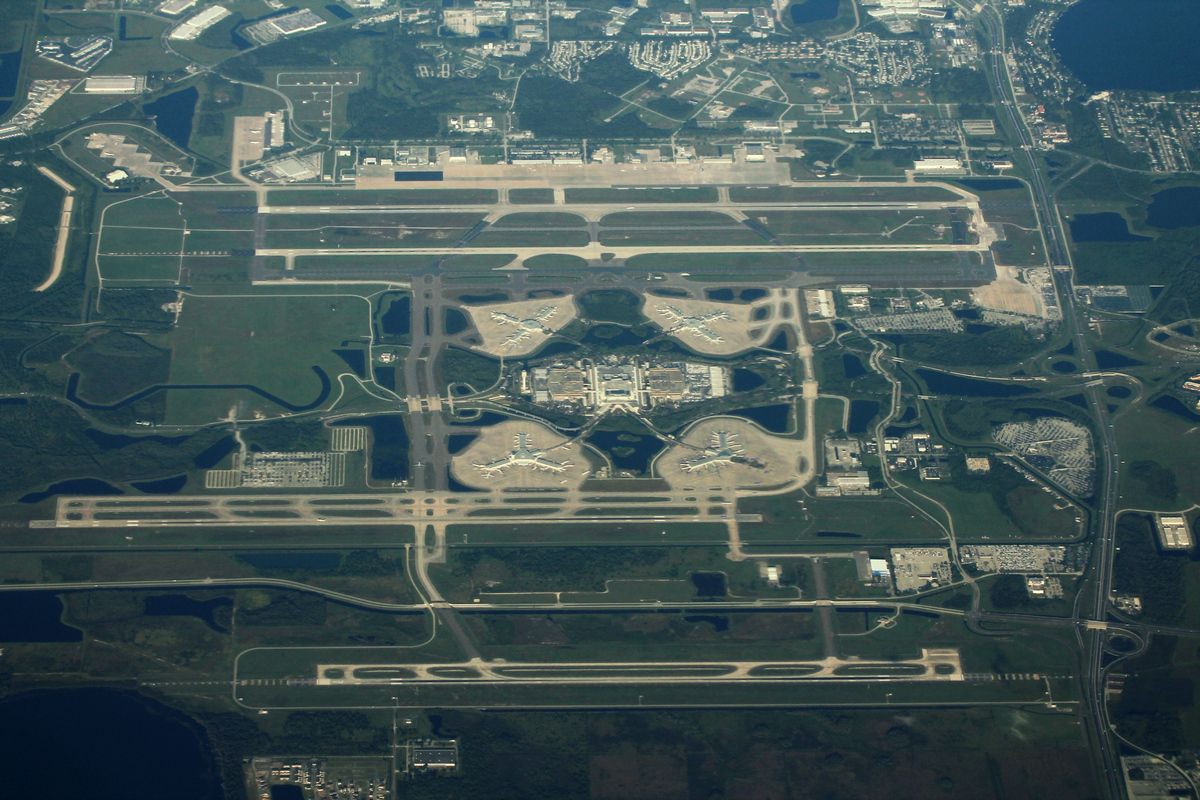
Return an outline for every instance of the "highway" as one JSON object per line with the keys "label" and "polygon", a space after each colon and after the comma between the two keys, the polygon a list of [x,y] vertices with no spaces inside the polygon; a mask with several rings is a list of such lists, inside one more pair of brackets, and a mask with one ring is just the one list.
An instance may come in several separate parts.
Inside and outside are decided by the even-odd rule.
{"label": "highway", "polygon": [[[977,15],[987,52],[985,72],[1003,115],[1002,123],[1020,145],[1048,255],[1054,266],[1068,266],[1072,263],[1060,216],[1048,186],[1041,159],[1037,157],[1033,139],[1018,106],[1006,57],[1007,50],[1002,13],[990,4],[981,4]],[[1091,608],[1083,615],[1078,604],[1087,594],[1085,587],[1078,593],[1076,619],[1105,620],[1111,590],[1118,491],[1118,460],[1114,432],[1108,418],[1102,387],[1088,381],[1083,390],[1100,434],[1096,449],[1098,493],[1095,506],[1091,573],[1082,585],[1092,584]],[[1103,662],[1105,630],[1077,628],[1077,635],[1085,650],[1082,677],[1089,734],[1098,762],[1099,776],[1108,796],[1118,798],[1126,796],[1118,749],[1110,723],[1104,692],[1105,672]],[[1084,362],[1086,371],[1095,371],[1096,363],[1084,329],[1080,327],[1070,272],[1060,270],[1060,294],[1064,323],[1074,342],[1077,356]]]}

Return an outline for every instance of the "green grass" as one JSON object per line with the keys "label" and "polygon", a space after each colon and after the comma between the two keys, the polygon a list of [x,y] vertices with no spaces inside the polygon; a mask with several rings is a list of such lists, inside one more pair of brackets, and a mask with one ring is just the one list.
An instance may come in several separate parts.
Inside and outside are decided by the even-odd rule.
{"label": "green grass", "polygon": [[[172,337],[173,355],[170,381],[181,384],[253,384],[298,406],[310,402],[320,392],[320,383],[312,368],[318,365],[332,378],[347,368],[333,352],[346,341],[361,341],[370,334],[370,304],[356,297],[265,296],[257,297],[186,297],[183,311]],[[168,399],[168,417],[172,422],[198,424],[221,418],[236,404],[241,418],[260,412],[274,417],[284,410],[265,398],[240,390],[175,390]]]}
{"label": "green grass", "polygon": [[552,228],[571,228],[586,227],[587,221],[582,217],[575,214],[559,212],[518,212],[507,214],[496,221],[493,226],[498,228],[513,227]]}
{"label": "green grass", "polygon": [[476,205],[493,204],[497,202],[497,191],[488,189],[363,189],[321,188],[316,190],[284,189],[272,190],[267,193],[267,205],[307,205],[330,206],[348,205],[359,206],[384,206],[393,205],[408,206],[431,205]]}
{"label": "green grass", "polygon": [[730,189],[730,200],[736,203],[779,202],[838,203],[950,201],[962,198],[958,194],[937,186],[921,185],[899,185],[892,187],[865,187],[852,182],[844,182],[815,187],[790,187],[784,186],[762,187],[734,187]]}
{"label": "green grass", "polygon": [[565,199],[568,204],[671,203],[713,203],[717,201],[717,191],[714,187],[688,186],[677,187],[625,187],[603,188],[566,188]]}
{"label": "green grass", "polygon": [[690,544],[694,545],[721,544],[727,542],[728,536],[724,525],[719,523],[676,522],[650,523],[565,523],[551,521],[537,524],[500,524],[448,525],[446,540],[448,544],[477,546],[498,545],[564,545],[581,546]]}
{"label": "green grass", "polygon": [[1118,451],[1123,462],[1119,480],[1121,504],[1125,507],[1170,510],[1188,507],[1200,501],[1200,473],[1195,468],[1194,460],[1195,446],[1200,437],[1195,423],[1166,411],[1146,406],[1118,417],[1116,424]]}
{"label": "green grass", "polygon": [[811,545],[819,543],[832,549],[850,546],[860,548],[867,545],[881,543],[928,542],[944,540],[944,533],[925,517],[903,501],[890,497],[855,498],[851,497],[817,498],[794,493],[785,495],[750,498],[739,502],[739,512],[763,514],[762,524],[746,523],[741,526],[743,542],[758,546],[803,543]]}

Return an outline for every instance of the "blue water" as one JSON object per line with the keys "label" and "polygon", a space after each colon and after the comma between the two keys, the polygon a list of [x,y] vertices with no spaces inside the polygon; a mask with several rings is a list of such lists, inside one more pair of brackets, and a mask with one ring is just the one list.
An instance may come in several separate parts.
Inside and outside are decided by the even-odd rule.
{"label": "blue water", "polygon": [[131,484],[135,489],[148,494],[173,494],[182,490],[188,481],[188,476],[184,474],[154,480],[135,482]]}
{"label": "blue water", "polygon": [[793,24],[798,25],[835,19],[838,13],[839,0],[805,0],[804,2],[796,3],[790,6],[789,13]]}
{"label": "blue water", "polygon": [[410,334],[411,320],[411,298],[408,294],[391,301],[386,310],[380,317],[379,321],[383,334],[394,336],[406,336]]}
{"label": "blue water", "polygon": [[115,495],[124,494],[121,490],[102,480],[91,478],[81,478],[62,481],[51,485],[45,490],[27,494],[19,498],[20,503],[37,503],[50,497],[61,494],[70,495]]}
{"label": "blue water", "polygon": [[156,130],[182,149],[187,149],[192,129],[192,124],[199,94],[195,87],[190,87],[169,94],[143,106],[144,114],[153,117]]}
{"label": "blue water", "polygon": [[928,369],[921,368],[915,371],[933,393],[955,396],[965,396],[1016,397],[1036,393],[1035,389],[1015,383],[991,381],[968,378]]}
{"label": "blue water", "polygon": [[847,433],[852,434],[858,434],[865,433],[869,424],[878,414],[880,410],[880,402],[871,400],[854,399],[851,403]]}
{"label": "blue water", "polygon": [[105,688],[89,688],[26,692],[0,702],[0,717],[8,734],[0,751],[0,772],[4,777],[4,798],[71,798],[81,800],[220,800],[223,796],[218,769],[202,729],[194,721],[162,704],[129,691]]}
{"label": "blue water", "polygon": [[1064,13],[1052,31],[1052,43],[1064,64],[1092,90],[1121,89],[1160,92],[1184,91],[1200,88],[1200,58],[1195,57],[1196,34],[1200,29],[1200,3],[1195,0],[1082,0]]}
{"label": "blue water", "polygon": [[1127,221],[1121,214],[1114,212],[1102,212],[1089,214],[1077,214],[1069,222],[1071,236],[1074,241],[1082,243],[1093,242],[1129,242],[1150,241],[1150,237],[1133,234],[1129,231]]}
{"label": "blue water", "polygon": [[1186,186],[1163,190],[1154,194],[1147,209],[1146,223],[1151,226],[1163,229],[1173,229],[1200,226],[1200,186]]}
{"label": "blue water", "polygon": [[228,455],[237,449],[237,443],[233,436],[227,436],[214,444],[194,457],[193,464],[197,469],[209,469],[215,467]]}
{"label": "blue water", "polygon": [[743,417],[757,423],[769,432],[780,433],[787,432],[790,428],[791,404],[776,404],[772,405],[739,409],[729,412],[730,415]]}
{"label": "blue water", "polygon": [[0,592],[0,642],[47,643],[78,642],[82,640],[82,631],[62,623],[63,605],[58,595],[45,591]]}
{"label": "blue water", "polygon": [[232,599],[228,597],[218,597],[206,600],[197,600],[184,594],[148,595],[143,602],[143,613],[147,616],[188,616],[197,618],[213,631],[228,634],[229,630],[222,620],[228,618],[226,613],[232,609]]}
{"label": "blue water", "polygon": [[751,370],[743,368],[734,368],[732,375],[733,388],[735,392],[751,391],[765,384],[765,379],[757,373]]}
{"label": "blue water", "polygon": [[604,430],[592,432],[586,439],[587,443],[604,452],[611,460],[614,468],[644,474],[648,472],[650,463],[654,456],[663,449],[664,445],[657,437],[648,434],[644,435],[625,431]]}
{"label": "blue water", "polygon": [[249,552],[251,553],[237,553],[236,558],[259,570],[309,571],[333,571],[341,564],[341,555],[334,552]]}
{"label": "blue water", "polygon": [[18,82],[22,57],[22,50],[0,54],[0,96],[11,97],[15,94]]}

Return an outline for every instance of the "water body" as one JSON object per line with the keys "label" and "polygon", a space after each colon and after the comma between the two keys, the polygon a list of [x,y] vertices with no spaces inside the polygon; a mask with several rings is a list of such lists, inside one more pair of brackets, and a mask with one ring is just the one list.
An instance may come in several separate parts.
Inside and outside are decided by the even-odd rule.
{"label": "water body", "polygon": [[15,94],[18,82],[22,57],[22,50],[0,54],[0,96],[11,97]]}
{"label": "water body", "polygon": [[839,0],[804,0],[804,2],[796,3],[790,6],[789,11],[791,20],[794,25],[802,25],[810,23],[831,20],[837,17],[839,6]]}
{"label": "water body", "polygon": [[390,301],[386,310],[379,318],[380,327],[384,335],[395,336],[406,336],[410,334],[411,318],[411,298],[408,294]]}
{"label": "water body", "polygon": [[63,605],[58,595],[45,591],[0,592],[0,642],[27,643],[51,643],[78,642],[82,640],[81,630],[62,623]]}
{"label": "water body", "polygon": [[860,434],[866,432],[869,424],[878,414],[880,410],[880,403],[872,400],[855,399],[851,401],[847,433],[852,434]]}
{"label": "water body", "polygon": [[702,599],[713,598],[724,598],[727,594],[727,582],[725,574],[720,572],[693,572],[690,577],[698,597]]}
{"label": "water body", "polygon": [[664,447],[663,442],[653,435],[646,435],[620,430],[598,430],[592,432],[584,441],[605,453],[611,461],[615,469],[644,474],[648,473],[651,461]]}
{"label": "water body", "polygon": [[194,86],[165,95],[155,102],[143,106],[144,113],[154,118],[156,130],[182,149],[187,149],[192,129],[192,124],[199,94]]}
{"label": "water body", "polygon": [[218,597],[207,600],[197,600],[183,594],[170,594],[166,595],[149,596],[144,599],[143,613],[148,616],[188,616],[198,618],[210,629],[219,633],[228,633],[230,629],[218,620],[218,615],[227,619],[226,612],[232,609],[232,600],[227,597]]}
{"label": "water body", "polygon": [[741,392],[750,391],[758,388],[765,384],[765,379],[756,372],[745,368],[734,368],[732,375],[732,384],[735,392]]}
{"label": "water body", "polygon": [[1033,388],[1014,383],[1006,383],[969,378],[929,369],[922,368],[915,371],[933,393],[964,397],[984,396],[989,397],[1014,397],[1038,393]]}
{"label": "water body", "polygon": [[790,429],[792,408],[790,404],[776,404],[764,406],[738,409],[729,412],[729,414],[751,420],[772,433],[785,433]]}
{"label": "water body", "polygon": [[122,490],[104,481],[93,478],[80,478],[67,480],[52,484],[43,491],[30,493],[19,498],[20,503],[37,503],[50,497],[58,495],[119,495],[124,493]]}
{"label": "water body", "polygon": [[1183,418],[1191,422],[1200,422],[1200,415],[1187,406],[1179,399],[1173,395],[1165,394],[1153,400],[1150,405],[1156,408]]}
{"label": "water body", "polygon": [[223,796],[218,769],[202,729],[194,721],[164,705],[129,691],[99,688],[27,692],[0,702],[0,716],[9,732],[15,732],[0,751],[0,771],[4,776],[5,797],[72,798],[91,800],[141,800],[169,797],[173,800],[220,800]]}
{"label": "water body", "polygon": [[230,435],[225,437],[198,454],[193,459],[193,465],[199,469],[208,469],[216,467],[225,457],[238,448],[237,443],[234,437]]}
{"label": "water body", "polygon": [[1175,229],[1200,226],[1200,186],[1187,186],[1163,190],[1154,194],[1147,209],[1146,223],[1153,227],[1164,229]]}
{"label": "water body", "polygon": [[1116,352],[1107,350],[1097,350],[1095,353],[1096,362],[1098,367],[1103,370],[1113,370],[1142,365],[1143,362]]}
{"label": "water body", "polygon": [[1067,68],[1092,90],[1117,89],[1169,92],[1200,89],[1200,61],[1195,54],[1196,33],[1200,28],[1200,4],[1194,0],[1082,0],[1064,13],[1052,31],[1052,45]]}
{"label": "water body", "polygon": [[1150,241],[1152,238],[1130,233],[1126,219],[1120,214],[1113,211],[1089,214],[1077,214],[1070,220],[1069,225],[1072,239],[1078,243],[1099,242],[1133,242]]}
{"label": "water body", "polygon": [[358,419],[355,424],[364,424],[371,429],[372,440],[371,457],[371,478],[378,480],[398,481],[408,479],[408,464],[409,438],[401,415],[390,414]]}
{"label": "water body", "polygon": [[155,480],[136,482],[131,484],[135,489],[148,494],[173,494],[182,490],[188,481],[188,476],[184,474]]}
{"label": "water body", "polygon": [[114,434],[93,428],[85,429],[85,435],[99,446],[102,451],[109,451],[123,448],[130,445],[150,441],[170,447],[176,447],[189,438],[187,435],[170,437],[153,435],[149,436],[132,436],[121,434]]}
{"label": "water body", "polygon": [[850,380],[866,375],[868,371],[861,361],[857,356],[850,354],[843,354],[842,358],[843,370],[846,378]]}
{"label": "water body", "polygon": [[581,341],[585,346],[609,348],[628,347],[634,347],[644,345],[646,340],[644,336],[640,335],[631,329],[612,324],[602,323],[591,327]]}

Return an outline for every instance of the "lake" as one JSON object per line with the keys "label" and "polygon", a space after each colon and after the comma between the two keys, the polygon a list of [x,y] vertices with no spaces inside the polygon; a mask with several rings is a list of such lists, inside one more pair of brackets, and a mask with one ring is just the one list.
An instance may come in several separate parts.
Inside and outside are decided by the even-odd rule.
{"label": "lake", "polygon": [[1152,238],[1130,233],[1126,219],[1120,214],[1113,211],[1087,214],[1076,214],[1069,222],[1071,236],[1074,241],[1079,243],[1100,242],[1133,242],[1150,241]]}
{"label": "lake", "polygon": [[61,620],[64,609],[61,601],[56,594],[46,591],[33,590],[29,591],[0,592],[0,642],[43,643],[82,642],[82,632],[78,629],[65,624]]}
{"label": "lake", "polygon": [[198,90],[193,86],[164,96],[156,101],[143,106],[144,113],[154,118],[155,129],[183,150],[187,148],[192,129],[192,123],[199,95]]}
{"label": "lake", "polygon": [[1163,92],[1185,91],[1200,88],[1200,59],[1195,57],[1195,34],[1200,28],[1200,4],[1194,0],[1082,0],[1063,13],[1052,32],[1051,41],[1064,65],[1092,90],[1117,89]]}
{"label": "lake", "polygon": [[1151,202],[1147,208],[1146,224],[1161,229],[1173,229],[1200,226],[1200,186],[1186,186],[1162,190],[1152,195]]}
{"label": "lake", "polygon": [[218,769],[203,730],[192,719],[162,704],[128,691],[99,688],[30,691],[0,701],[0,723],[10,734],[0,752],[0,774],[4,775],[5,797],[72,798],[91,800],[148,800],[168,797],[174,800],[221,800],[223,796]]}
{"label": "lake", "polygon": [[798,25],[835,19],[838,13],[839,0],[806,0],[803,2],[792,4],[789,9],[790,18],[793,24]]}

